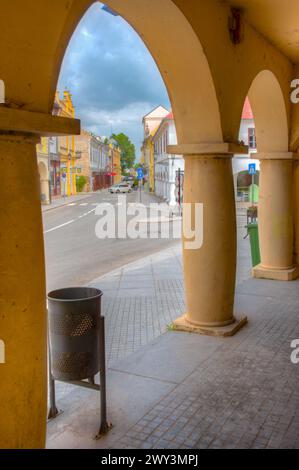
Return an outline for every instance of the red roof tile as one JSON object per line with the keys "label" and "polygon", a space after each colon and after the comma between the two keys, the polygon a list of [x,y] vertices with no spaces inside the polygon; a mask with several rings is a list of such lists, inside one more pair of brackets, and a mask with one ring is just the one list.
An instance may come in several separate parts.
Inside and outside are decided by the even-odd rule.
{"label": "red roof tile", "polygon": [[171,112],[164,118],[167,119],[173,119],[174,117],[173,116],[173,112]]}
{"label": "red roof tile", "polygon": [[246,97],[246,98],[243,109],[242,115],[242,119],[254,119],[254,118],[251,107],[248,97]]}

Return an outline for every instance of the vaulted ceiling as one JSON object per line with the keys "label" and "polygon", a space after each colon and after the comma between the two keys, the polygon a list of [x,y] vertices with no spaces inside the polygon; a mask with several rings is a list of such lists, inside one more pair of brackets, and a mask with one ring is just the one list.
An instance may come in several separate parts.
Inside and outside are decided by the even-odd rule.
{"label": "vaulted ceiling", "polygon": [[299,0],[231,0],[230,2],[233,6],[242,8],[249,23],[295,63],[299,63]]}

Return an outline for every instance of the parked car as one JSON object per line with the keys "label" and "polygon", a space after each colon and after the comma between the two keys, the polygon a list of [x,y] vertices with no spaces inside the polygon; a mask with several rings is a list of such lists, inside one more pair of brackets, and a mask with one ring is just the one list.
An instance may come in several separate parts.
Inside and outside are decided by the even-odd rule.
{"label": "parked car", "polygon": [[134,177],[125,177],[123,181],[125,183],[129,184],[131,187],[132,189],[134,181]]}
{"label": "parked car", "polygon": [[119,183],[115,184],[109,188],[109,192],[112,193],[130,193],[131,191],[131,186],[127,183],[121,182],[123,183]]}

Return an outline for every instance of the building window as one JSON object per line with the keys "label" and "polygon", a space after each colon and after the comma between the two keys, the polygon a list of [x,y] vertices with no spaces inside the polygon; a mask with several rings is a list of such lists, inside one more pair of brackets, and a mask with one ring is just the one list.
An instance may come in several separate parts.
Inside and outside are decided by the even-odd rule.
{"label": "building window", "polygon": [[248,128],[248,144],[250,149],[256,149],[256,139],[255,128]]}

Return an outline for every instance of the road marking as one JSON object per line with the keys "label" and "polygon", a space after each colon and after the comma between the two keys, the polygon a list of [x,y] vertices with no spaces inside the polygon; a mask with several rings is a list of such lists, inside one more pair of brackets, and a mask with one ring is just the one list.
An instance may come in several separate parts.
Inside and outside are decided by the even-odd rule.
{"label": "road marking", "polygon": [[96,208],[93,209],[79,216],[78,215],[78,219],[80,219],[88,215],[96,210]]}
{"label": "road marking", "polygon": [[87,203],[82,203],[78,205],[82,206],[87,206],[89,204]]}
{"label": "road marking", "polygon": [[68,206],[73,206],[77,205],[77,203],[69,203]]}
{"label": "road marking", "polygon": [[68,225],[74,222],[74,220],[70,220],[72,221],[69,221],[65,223],[58,226],[52,228],[46,231],[44,231],[44,234],[51,232],[63,227]]}

